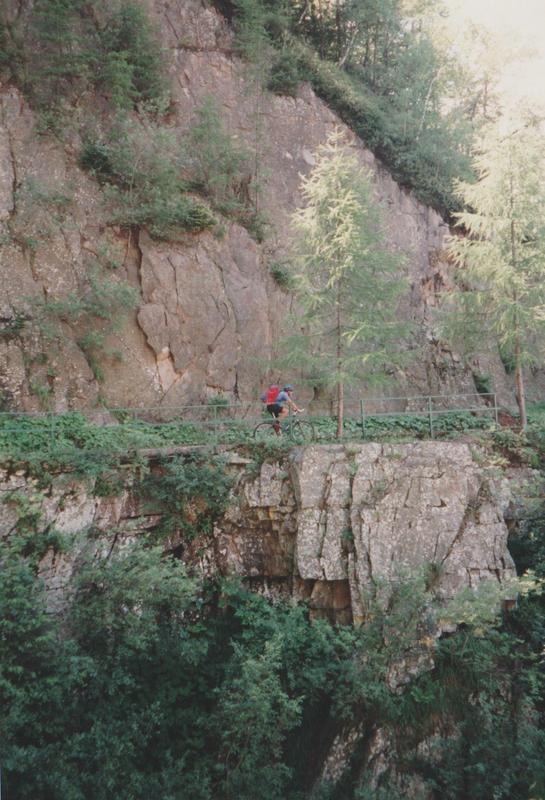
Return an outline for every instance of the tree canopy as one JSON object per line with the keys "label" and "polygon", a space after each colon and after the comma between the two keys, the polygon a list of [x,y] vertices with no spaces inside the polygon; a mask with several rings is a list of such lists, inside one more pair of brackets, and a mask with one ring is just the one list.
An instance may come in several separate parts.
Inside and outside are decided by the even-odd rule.
{"label": "tree canopy", "polygon": [[404,327],[397,319],[396,313],[404,282],[400,274],[401,255],[387,247],[378,204],[374,198],[370,176],[361,169],[355,156],[342,141],[342,134],[336,130],[318,151],[315,165],[308,177],[302,180],[303,205],[293,216],[294,238],[294,287],[304,314],[293,324],[298,328],[285,342],[287,364],[302,366],[313,381],[335,387],[337,398],[338,436],[342,435],[345,385],[365,376],[369,379],[378,373],[382,374],[396,362],[400,349],[399,338]]}
{"label": "tree canopy", "polygon": [[534,120],[530,119],[525,123],[507,128],[503,122],[490,128],[481,142],[479,154],[475,158],[474,164],[478,179],[476,183],[459,183],[457,189],[468,209],[455,215],[464,235],[452,238],[450,250],[458,266],[458,281],[461,289],[457,298],[462,309],[461,322],[468,342],[468,333],[474,335],[473,348],[483,349],[483,333],[487,333],[509,358],[513,359],[518,402],[522,425],[526,425],[525,395],[523,369],[545,353],[545,227],[543,211],[545,205],[544,162],[544,138]]}

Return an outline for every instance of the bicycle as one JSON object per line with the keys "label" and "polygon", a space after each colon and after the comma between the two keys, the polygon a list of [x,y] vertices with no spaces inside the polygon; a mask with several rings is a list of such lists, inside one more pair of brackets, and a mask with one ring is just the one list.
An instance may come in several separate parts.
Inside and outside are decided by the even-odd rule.
{"label": "bicycle", "polygon": [[266,441],[270,442],[273,438],[277,440],[281,440],[283,436],[287,436],[291,441],[297,444],[302,444],[315,441],[316,436],[313,424],[308,420],[303,420],[297,419],[295,414],[292,414],[281,419],[275,417],[260,423],[254,428],[253,435],[254,439],[261,441]]}

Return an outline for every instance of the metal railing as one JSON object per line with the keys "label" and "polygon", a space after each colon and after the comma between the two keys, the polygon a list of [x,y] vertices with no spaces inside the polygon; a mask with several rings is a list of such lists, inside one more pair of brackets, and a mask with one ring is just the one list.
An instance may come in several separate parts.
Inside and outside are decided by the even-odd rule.
{"label": "metal railing", "polygon": [[[364,436],[366,417],[371,417],[375,419],[404,416],[428,420],[430,438],[435,439],[434,419],[455,414],[489,415],[497,427],[498,423],[498,409],[496,393],[465,393],[456,395],[418,395],[410,397],[392,397],[372,398],[360,401],[360,411],[362,431]],[[402,410],[386,411],[369,411],[373,403],[381,408],[388,403],[402,404],[406,407]],[[471,399],[471,405],[460,405],[456,402],[461,398],[475,398],[477,402]],[[406,406],[420,406],[420,408],[407,408]]]}
{"label": "metal railing", "polygon": [[[22,458],[66,453],[105,452],[116,454],[147,450],[181,447],[214,446],[222,444],[239,444],[253,440],[254,427],[271,417],[264,413],[263,403],[247,403],[194,405],[163,407],[117,407],[59,413],[41,412],[0,412],[0,458]],[[344,439],[355,440],[378,434],[382,420],[391,420],[393,430],[397,421],[411,433],[407,420],[427,420],[427,435],[435,439],[441,419],[456,419],[456,415],[467,415],[463,422],[466,431],[475,420],[475,427],[482,427],[482,418],[488,416],[493,424],[498,423],[498,410],[495,393],[478,394],[367,398],[359,402],[359,413],[354,410],[346,416]],[[317,440],[324,443],[336,441],[336,425],[333,417],[312,416]],[[461,398],[472,399],[466,404],[460,403]],[[422,425],[415,435],[424,435]]]}

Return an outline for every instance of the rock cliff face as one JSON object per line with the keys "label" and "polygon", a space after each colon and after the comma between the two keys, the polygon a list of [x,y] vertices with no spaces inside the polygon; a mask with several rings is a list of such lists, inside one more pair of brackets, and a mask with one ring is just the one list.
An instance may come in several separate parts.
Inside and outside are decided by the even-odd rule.
{"label": "rock cliff face", "polygon": [[[415,444],[383,445],[378,444],[315,446],[294,449],[282,462],[264,462],[255,474],[255,463],[231,451],[228,468],[238,476],[227,511],[216,525],[213,534],[187,543],[174,535],[164,546],[177,552],[193,569],[206,574],[241,575],[256,591],[308,600],[313,613],[341,622],[360,621],[366,616],[366,599],[379,583],[432,562],[437,566],[439,594],[446,599],[465,586],[473,587],[483,579],[502,582],[514,575],[514,565],[507,549],[507,528],[502,514],[510,500],[508,486],[473,461],[469,445],[426,442]],[[44,496],[23,473],[2,476],[0,491],[5,502],[0,504],[2,535],[9,537],[20,515],[21,497],[25,497],[44,532],[53,529],[74,538],[74,551],[68,556],[48,551],[41,568],[53,601],[84,553],[109,550],[127,539],[153,530],[159,519],[132,495],[129,484],[119,497],[95,497],[91,486],[59,476]]]}
{"label": "rock cliff face", "polygon": [[[218,393],[253,400],[264,379],[291,300],[270,276],[269,264],[285,254],[289,215],[299,202],[300,174],[307,174],[314,162],[314,151],[335,126],[341,125],[359,160],[374,173],[377,196],[385,207],[392,247],[404,251],[411,292],[406,314],[420,321],[417,343],[426,355],[399,380],[399,394],[474,391],[472,376],[434,339],[428,317],[438,291],[449,278],[443,248],[447,227],[440,217],[395,183],[372,154],[304,84],[295,99],[257,93],[246,66],[233,56],[230,30],[221,15],[196,0],[148,0],[149,11],[159,27],[168,56],[174,105],[169,123],[173,131],[185,132],[195,117],[195,109],[210,95],[219,105],[225,129],[259,158],[262,188],[260,203],[269,223],[264,242],[257,244],[243,227],[226,221],[223,239],[208,233],[181,236],[176,242],[157,243],[143,229],[130,235],[108,222],[100,188],[77,164],[82,141],[67,129],[63,141],[39,134],[36,116],[14,86],[0,84],[0,327],[0,387],[6,407],[31,410],[40,408],[45,397],[49,406],[58,410],[94,405],[98,399],[110,405],[171,405],[199,401]],[[128,281],[139,291],[140,303],[120,334],[112,335],[101,359],[101,386],[79,343],[77,325],[63,323],[63,341],[53,346],[17,329],[17,315],[26,310],[29,298],[63,299],[78,291],[97,254],[106,252],[121,265],[112,279]],[[7,13],[14,16],[28,12],[26,3],[10,0]],[[100,125],[103,104],[100,97],[89,99],[89,106]],[[508,398],[503,370],[497,371],[498,388]]]}
{"label": "rock cliff face", "polygon": [[[299,178],[313,167],[315,150],[335,126],[340,126],[360,160],[374,175],[377,198],[384,204],[392,246],[405,254],[410,291],[405,314],[418,322],[415,342],[419,357],[398,380],[395,394],[475,392],[472,374],[434,336],[431,316],[438,292],[448,283],[450,270],[443,248],[448,228],[440,216],[397,185],[369,150],[304,84],[295,98],[257,93],[246,66],[233,55],[230,28],[218,12],[195,0],[147,0],[148,9],[159,29],[168,58],[174,100],[168,124],[176,131],[185,132],[195,117],[195,109],[209,96],[218,104],[225,129],[260,160],[261,208],[269,222],[263,243],[257,244],[243,227],[226,221],[221,240],[208,233],[180,236],[176,242],[157,243],[143,229],[128,234],[109,222],[98,184],[77,166],[81,142],[73,130],[63,131],[63,141],[39,134],[36,117],[14,86],[0,83],[0,385],[4,406],[35,411],[45,404],[57,410],[94,405],[98,399],[110,405],[172,405],[203,401],[216,393],[253,400],[264,380],[291,300],[270,276],[269,265],[286,253],[288,216],[299,203]],[[60,299],[78,291],[96,255],[106,252],[121,265],[114,279],[129,281],[140,292],[139,306],[120,333],[111,336],[100,363],[101,381],[81,346],[81,336],[72,324],[64,324],[62,341],[53,347],[17,331],[17,319],[28,310],[28,298]],[[513,399],[509,382],[498,358],[476,367],[481,372],[493,375],[496,390],[504,403]],[[29,13],[30,4],[20,0],[9,0],[5,13],[9,21]],[[87,110],[100,126],[105,110],[101,97],[90,98]],[[70,198],[62,207],[50,204],[63,193]]]}

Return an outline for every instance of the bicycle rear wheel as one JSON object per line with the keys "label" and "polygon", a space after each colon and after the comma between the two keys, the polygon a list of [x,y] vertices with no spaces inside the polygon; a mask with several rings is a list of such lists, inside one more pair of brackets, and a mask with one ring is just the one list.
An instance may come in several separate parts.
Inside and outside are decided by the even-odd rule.
{"label": "bicycle rear wheel", "polygon": [[274,423],[271,421],[266,421],[257,425],[254,429],[253,436],[255,440],[262,441],[266,441],[277,440],[279,437],[274,427]]}

